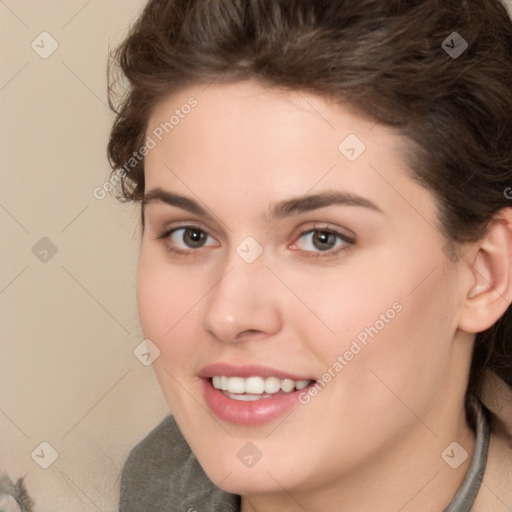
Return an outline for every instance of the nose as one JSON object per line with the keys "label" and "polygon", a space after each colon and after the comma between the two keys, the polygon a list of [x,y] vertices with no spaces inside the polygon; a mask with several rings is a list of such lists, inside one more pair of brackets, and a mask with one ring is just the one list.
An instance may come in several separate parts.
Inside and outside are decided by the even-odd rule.
{"label": "nose", "polygon": [[262,264],[249,264],[237,262],[222,276],[205,299],[205,308],[203,316],[203,328],[218,340],[225,343],[238,342],[249,339],[264,339],[278,333],[282,327],[282,315],[279,307],[278,290],[274,289],[276,285],[276,280],[270,271]]}

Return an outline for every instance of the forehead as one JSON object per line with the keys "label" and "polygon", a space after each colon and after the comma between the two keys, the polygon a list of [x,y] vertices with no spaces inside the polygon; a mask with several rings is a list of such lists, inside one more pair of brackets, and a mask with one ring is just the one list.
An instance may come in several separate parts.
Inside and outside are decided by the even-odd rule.
{"label": "forehead", "polygon": [[[319,151],[337,154],[338,148],[337,141],[341,135],[357,131],[363,139],[375,128],[376,123],[352,112],[345,106],[335,104],[323,98],[302,92],[267,88],[251,81],[228,84],[190,87],[168,98],[157,105],[148,123],[148,134],[152,134],[164,145],[180,145],[184,142],[192,142],[200,147],[203,153],[207,150],[214,156],[229,147],[235,149],[243,144],[245,153],[258,159],[269,157],[281,159],[308,152],[318,161]],[[374,144],[384,133],[388,140],[396,134],[381,127],[372,134]],[[286,149],[294,150],[285,154]],[[314,147],[317,151],[311,152]]]}
{"label": "forehead", "polygon": [[252,82],[190,87],[168,98],[156,107],[148,123],[147,136],[153,139],[155,146],[146,157],[146,190],[155,187],[171,188],[180,193],[194,193],[200,197],[221,196],[227,201],[243,198],[246,205],[255,200],[277,201],[287,197],[334,189],[342,189],[360,195],[376,198],[387,208],[404,207],[405,196],[429,209],[432,205],[430,194],[409,178],[404,157],[404,139],[391,129],[380,125],[348,108],[317,96],[301,92],[269,89]]}

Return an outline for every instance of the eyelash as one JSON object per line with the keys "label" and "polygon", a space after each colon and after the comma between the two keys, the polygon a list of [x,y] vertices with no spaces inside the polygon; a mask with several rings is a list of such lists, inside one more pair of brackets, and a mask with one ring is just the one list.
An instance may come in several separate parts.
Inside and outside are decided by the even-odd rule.
{"label": "eyelash", "polygon": [[[291,249],[297,252],[301,252],[304,256],[318,259],[335,256],[347,250],[355,244],[355,239],[346,235],[331,227],[323,225],[320,225],[300,231],[298,235],[294,238],[295,241],[290,245],[294,246],[303,236],[317,232],[332,234],[342,241],[343,245],[335,250],[317,251],[312,251],[297,249]],[[184,225],[165,230],[156,236],[157,239],[163,241],[166,249],[170,253],[174,256],[185,258],[198,256],[203,252],[204,246],[197,249],[182,250],[165,243],[174,233],[180,230],[194,229],[203,233],[208,237],[213,238],[204,228],[193,225]]]}
{"label": "eyelash", "polygon": [[177,231],[182,230],[193,229],[201,232],[212,238],[214,237],[208,233],[208,231],[201,227],[194,225],[182,225],[165,230],[158,234],[156,238],[164,242],[165,249],[174,256],[185,258],[198,256],[204,251],[200,250],[204,248],[194,249],[182,250],[172,246],[165,242]]}
{"label": "eyelash", "polygon": [[292,249],[301,253],[306,257],[317,258],[315,259],[327,258],[336,256],[345,251],[355,244],[355,238],[350,237],[334,228],[324,225],[316,225],[310,228],[300,231],[298,235],[294,238],[295,240],[291,245],[295,245],[300,239],[306,235],[311,234],[316,232],[321,233],[327,233],[335,236],[339,241],[340,239],[343,243],[339,248],[323,251],[310,251],[298,249]]}

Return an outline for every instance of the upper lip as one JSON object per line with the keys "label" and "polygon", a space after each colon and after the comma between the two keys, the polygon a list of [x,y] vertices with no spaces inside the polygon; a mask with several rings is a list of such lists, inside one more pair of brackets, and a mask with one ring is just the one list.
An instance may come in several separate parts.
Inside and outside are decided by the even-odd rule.
{"label": "upper lip", "polygon": [[306,376],[299,376],[270,367],[258,365],[234,365],[232,364],[219,362],[205,366],[199,371],[198,376],[207,379],[216,376],[239,377],[246,378],[254,376],[267,377],[277,377],[281,379],[290,379],[295,381],[306,380],[317,380]]}

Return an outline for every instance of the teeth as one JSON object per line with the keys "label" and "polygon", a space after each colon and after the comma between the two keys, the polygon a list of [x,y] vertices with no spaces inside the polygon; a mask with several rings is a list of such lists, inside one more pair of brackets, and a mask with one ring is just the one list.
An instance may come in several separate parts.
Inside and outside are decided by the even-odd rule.
{"label": "teeth", "polygon": [[265,379],[265,392],[268,393],[276,393],[280,390],[281,384],[281,379],[280,379],[276,377],[269,377]]}
{"label": "teeth", "polygon": [[[251,394],[262,394],[265,390],[265,380],[261,377],[250,377],[245,380],[245,391],[239,391]],[[239,379],[243,382],[245,379]]]}
{"label": "teeth", "polygon": [[227,379],[227,388],[226,390],[231,393],[237,393],[237,394],[246,392],[245,387],[245,382],[243,378],[239,377],[231,377]]}
{"label": "teeth", "polygon": [[[220,376],[213,376],[212,379],[213,386],[217,389],[225,391],[230,398],[235,398],[248,401],[262,398],[263,394],[267,395],[276,393],[281,390],[287,393],[297,390],[303,389],[309,385],[311,381],[305,380],[295,381],[291,379],[280,379],[276,377],[270,377],[264,378],[257,376],[253,376],[248,378]],[[244,393],[244,398],[239,397]],[[231,395],[237,395],[236,397]]]}
{"label": "teeth", "polygon": [[289,379],[283,379],[281,382],[281,389],[285,392],[290,392],[294,389],[295,385],[295,383],[293,380]]}
{"label": "teeth", "polygon": [[228,392],[226,393],[229,398],[241,401],[254,401],[259,400],[262,398],[268,398],[269,396],[270,395],[252,394],[233,394]]}

